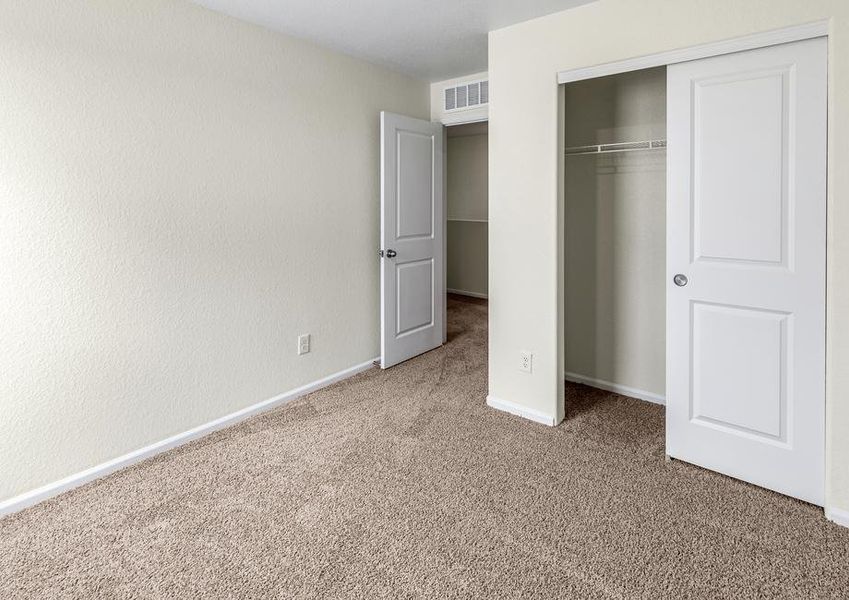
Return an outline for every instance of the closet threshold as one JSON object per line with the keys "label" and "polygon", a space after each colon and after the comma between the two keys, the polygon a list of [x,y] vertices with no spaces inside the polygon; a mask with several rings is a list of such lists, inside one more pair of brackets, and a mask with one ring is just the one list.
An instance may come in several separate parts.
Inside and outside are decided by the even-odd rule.
{"label": "closet threshold", "polygon": [[588,154],[598,154],[646,150],[665,149],[667,145],[667,141],[662,139],[653,140],[593,145],[568,147],[564,150],[566,155]]}

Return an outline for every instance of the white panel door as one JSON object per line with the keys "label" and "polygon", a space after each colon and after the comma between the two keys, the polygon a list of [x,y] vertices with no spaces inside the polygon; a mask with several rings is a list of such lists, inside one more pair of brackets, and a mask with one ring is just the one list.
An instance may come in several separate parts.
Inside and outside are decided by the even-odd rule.
{"label": "white panel door", "polygon": [[671,456],[822,506],[824,499],[825,300],[827,43],[821,38],[673,65],[668,68],[667,453]]}
{"label": "white panel door", "polygon": [[443,141],[442,125],[386,112],[381,112],[381,367],[386,368],[442,345],[445,308],[444,266]]}

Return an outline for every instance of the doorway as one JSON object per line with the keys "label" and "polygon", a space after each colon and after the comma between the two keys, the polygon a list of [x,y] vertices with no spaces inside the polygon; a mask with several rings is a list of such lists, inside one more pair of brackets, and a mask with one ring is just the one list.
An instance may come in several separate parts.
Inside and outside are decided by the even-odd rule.
{"label": "doorway", "polygon": [[666,66],[576,82],[564,86],[566,148],[564,161],[565,205],[565,378],[570,382],[581,383],[657,403],[664,403],[666,367],[665,363],[666,159]]}
{"label": "doorway", "polygon": [[447,293],[479,299],[488,299],[488,123],[484,121],[446,127],[446,229],[447,239],[446,243]]}
{"label": "doorway", "polygon": [[486,121],[453,126],[446,131],[442,124],[383,111],[381,115],[381,238],[379,250],[381,286],[381,349],[380,366],[385,369],[439,347],[448,339],[447,309],[447,293],[485,301],[488,296],[488,131]]}

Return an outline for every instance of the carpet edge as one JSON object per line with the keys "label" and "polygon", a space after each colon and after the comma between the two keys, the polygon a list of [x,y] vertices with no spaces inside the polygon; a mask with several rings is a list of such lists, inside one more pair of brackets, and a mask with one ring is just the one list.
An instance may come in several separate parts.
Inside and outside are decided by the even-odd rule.
{"label": "carpet edge", "polygon": [[268,399],[223,416],[180,433],[101,463],[58,480],[4,500],[0,502],[0,518],[10,515],[71,490],[157,455],[217,431],[236,424],[255,415],[286,404],[306,395],[375,367],[374,361],[380,359],[371,359]]}

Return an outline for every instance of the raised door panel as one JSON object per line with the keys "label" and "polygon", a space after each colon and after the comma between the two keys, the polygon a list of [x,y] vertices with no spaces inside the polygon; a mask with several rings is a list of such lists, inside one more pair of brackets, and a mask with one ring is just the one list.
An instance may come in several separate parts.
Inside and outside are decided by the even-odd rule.
{"label": "raised door panel", "polygon": [[752,436],[772,441],[786,442],[788,389],[788,315],[777,312],[697,302],[693,304],[691,422],[698,425],[718,428],[735,435]]}
{"label": "raised door panel", "polygon": [[397,207],[396,239],[401,240],[416,238],[432,238],[434,230],[433,148],[433,136],[410,131],[397,131],[397,163],[398,181],[396,197]]}
{"label": "raised door panel", "polygon": [[396,265],[397,279],[397,306],[396,337],[409,335],[423,328],[432,326],[434,322],[434,305],[433,300],[434,278],[433,259],[425,259]]}
{"label": "raised door panel", "polygon": [[781,265],[786,261],[788,212],[787,191],[788,157],[791,153],[789,131],[789,112],[790,72],[786,69],[733,73],[693,81],[693,173],[694,259],[701,261],[730,261]]}

